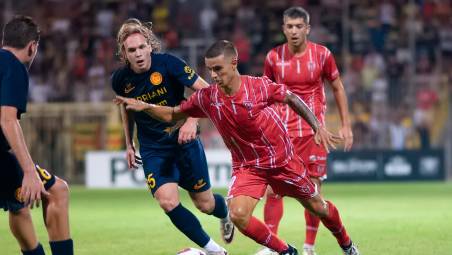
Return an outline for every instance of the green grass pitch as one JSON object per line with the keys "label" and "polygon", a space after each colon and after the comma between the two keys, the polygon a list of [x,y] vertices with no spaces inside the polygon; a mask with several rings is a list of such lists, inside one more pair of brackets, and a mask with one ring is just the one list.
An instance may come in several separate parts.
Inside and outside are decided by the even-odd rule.
{"label": "green grass pitch", "polygon": [[[341,212],[343,221],[352,237],[364,255],[396,254],[423,255],[429,254],[442,255],[452,254],[452,183],[389,183],[343,184],[327,183],[323,191],[325,197],[333,201]],[[132,190],[90,190],[80,187],[71,187],[71,227],[77,255],[109,255],[113,254],[124,255],[172,255],[182,248],[197,247],[175,229],[156,203],[144,189]],[[280,228],[280,236],[301,249],[304,238],[304,219],[302,207],[291,198],[285,198],[285,212]],[[7,214],[0,213],[0,254],[5,255],[20,254],[16,243],[9,232]],[[205,229],[218,243],[223,244],[219,235],[218,219],[198,213],[195,209],[185,191],[181,190],[181,199],[184,205],[196,213]],[[234,242],[226,247],[231,255],[245,255],[254,254],[260,246],[237,232]],[[317,239],[317,251],[319,255],[341,254],[334,237],[322,226]],[[40,240],[44,244],[47,254],[51,254],[48,245],[40,210],[33,209],[33,216]],[[255,210],[255,214],[262,219],[262,201]],[[216,190],[225,195],[226,190]]]}

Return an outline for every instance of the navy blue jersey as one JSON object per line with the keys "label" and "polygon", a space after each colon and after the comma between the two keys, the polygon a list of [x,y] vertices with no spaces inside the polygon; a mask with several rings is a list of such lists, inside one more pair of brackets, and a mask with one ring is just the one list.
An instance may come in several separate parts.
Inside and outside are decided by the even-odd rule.
{"label": "navy blue jersey", "polygon": [[[2,49],[0,49],[0,106],[12,106],[17,108],[18,112],[17,118],[20,119],[20,115],[26,111],[27,100],[28,96],[29,80],[27,68],[10,52]],[[9,145],[3,133],[0,128],[0,150],[9,150]]]}
{"label": "navy blue jersey", "polygon": [[[199,76],[182,60],[169,54],[163,53],[151,53],[151,68],[146,72],[138,74],[126,66],[114,72],[112,76],[112,86],[117,95],[136,99],[148,103],[166,106],[174,106],[179,105],[184,98],[184,91],[185,87],[191,87]],[[133,113],[137,127],[137,133],[140,147],[153,149],[172,148],[177,145],[178,127],[177,123],[165,123],[154,119],[144,112],[135,112]]]}

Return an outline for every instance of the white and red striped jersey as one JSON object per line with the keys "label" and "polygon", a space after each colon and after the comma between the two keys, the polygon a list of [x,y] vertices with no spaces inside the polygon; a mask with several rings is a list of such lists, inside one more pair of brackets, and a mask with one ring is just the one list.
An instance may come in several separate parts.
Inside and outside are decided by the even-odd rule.
{"label": "white and red striped jersey", "polygon": [[[293,55],[289,50],[287,43],[276,47],[269,51],[266,58],[264,68],[264,75],[268,77],[274,82],[285,84],[288,89],[300,97],[309,107],[317,117],[321,123],[325,124],[326,98],[324,88],[324,80],[333,81],[340,76],[333,56],[327,48],[321,45],[308,41],[305,51],[299,55]],[[281,105],[278,109],[291,137],[301,137],[314,134],[313,130],[306,121],[286,105]]]}
{"label": "white and red striped jersey", "polygon": [[284,166],[289,162],[293,154],[293,147],[287,132],[278,114],[271,105],[277,102],[282,103],[286,95],[287,90],[285,85],[275,83],[266,77],[255,77],[242,75],[240,88],[235,95],[229,96],[220,90],[217,83],[196,92],[186,101],[180,104],[181,111],[193,117],[208,117],[215,125],[231,153],[233,162],[233,168],[246,166],[250,166],[262,169],[269,169]]}

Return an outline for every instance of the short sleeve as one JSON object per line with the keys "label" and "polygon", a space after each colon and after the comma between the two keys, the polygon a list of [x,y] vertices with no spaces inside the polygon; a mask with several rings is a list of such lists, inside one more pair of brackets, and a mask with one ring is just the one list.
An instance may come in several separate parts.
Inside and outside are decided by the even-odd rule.
{"label": "short sleeve", "polygon": [[198,78],[198,76],[194,70],[189,66],[181,59],[177,57],[168,54],[167,56],[168,56],[167,62],[168,72],[177,80],[183,85],[187,87],[191,87],[195,82]]}
{"label": "short sleeve", "polygon": [[112,74],[110,80],[111,78],[111,83],[113,91],[118,95],[123,96],[124,96],[123,89],[121,89],[122,85],[121,86],[120,71],[119,69]]}
{"label": "short sleeve", "polygon": [[327,55],[325,61],[325,63],[323,69],[323,77],[329,81],[333,81],[339,77],[339,72],[333,55],[328,49],[327,51]]}
{"label": "short sleeve", "polygon": [[287,93],[287,89],[286,85],[283,84],[279,84],[272,81],[267,77],[262,77],[264,88],[266,91],[267,96],[268,94],[268,98],[267,100],[269,105],[276,103],[283,103]]}
{"label": "short sleeve", "polygon": [[202,98],[203,94],[203,90],[199,90],[192,94],[188,99],[189,100],[183,101],[181,102],[180,107],[181,111],[192,117],[202,118],[206,118],[207,116],[206,110],[203,105]]}
{"label": "short sleeve", "polygon": [[22,68],[19,66],[14,64],[5,69],[1,80],[0,105],[3,106],[12,106],[18,109],[18,119],[22,113],[26,112],[27,101],[28,97],[28,89],[29,85],[28,74],[24,67]]}
{"label": "short sleeve", "polygon": [[275,81],[274,75],[273,72],[273,61],[271,59],[271,55],[272,51],[269,51],[265,59],[264,66],[264,70],[263,75],[268,77],[270,80]]}

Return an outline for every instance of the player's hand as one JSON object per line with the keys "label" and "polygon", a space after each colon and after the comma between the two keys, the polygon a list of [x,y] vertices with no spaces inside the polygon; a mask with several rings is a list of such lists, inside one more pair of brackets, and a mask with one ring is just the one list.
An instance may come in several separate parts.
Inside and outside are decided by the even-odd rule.
{"label": "player's hand", "polygon": [[350,125],[346,125],[348,126],[342,126],[342,127],[339,131],[339,137],[341,137],[344,141],[344,151],[349,151],[351,148],[353,144],[353,134]]}
{"label": "player's hand", "polygon": [[131,169],[137,169],[141,164],[142,166],[142,161],[140,157],[137,154],[136,156],[135,148],[132,146],[128,146],[127,151],[126,149],[128,168]]}
{"label": "player's hand", "polygon": [[48,195],[50,194],[46,191],[42,182],[37,174],[33,168],[33,171],[28,171],[24,172],[24,176],[22,182],[20,197],[25,206],[30,206],[32,209],[34,206],[39,207],[42,195]]}
{"label": "player's hand", "polygon": [[132,110],[137,112],[146,110],[150,105],[142,101],[134,99],[135,98],[128,98],[120,96],[116,96],[116,98],[112,100],[116,105],[124,104],[127,110]]}
{"label": "player's hand", "polygon": [[189,142],[195,139],[197,135],[197,126],[198,120],[194,118],[188,118],[186,121],[179,130],[178,143],[180,144],[184,144]]}
{"label": "player's hand", "polygon": [[336,145],[341,142],[342,139],[338,136],[331,133],[323,126],[321,126],[317,131],[315,134],[314,139],[316,144],[319,145],[321,144],[329,154],[329,149],[330,147],[334,149],[336,149]]}

